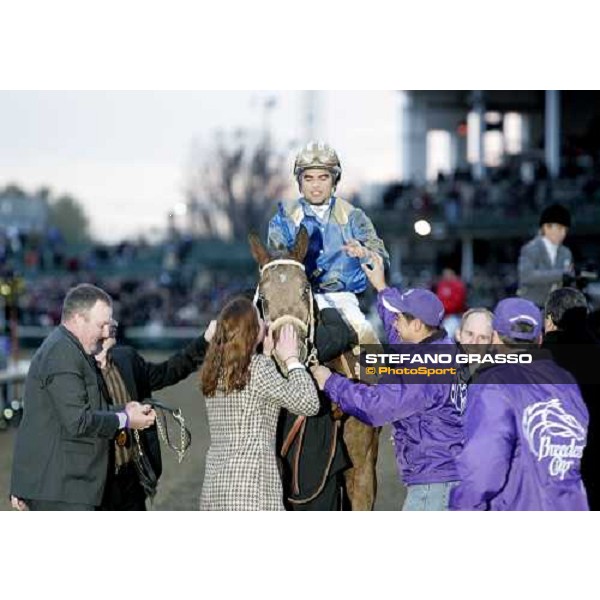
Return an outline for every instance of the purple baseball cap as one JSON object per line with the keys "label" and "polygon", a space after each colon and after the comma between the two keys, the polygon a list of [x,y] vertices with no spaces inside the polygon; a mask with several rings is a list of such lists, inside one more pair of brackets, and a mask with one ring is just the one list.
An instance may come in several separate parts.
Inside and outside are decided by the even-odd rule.
{"label": "purple baseball cap", "polygon": [[[541,312],[537,306],[532,302],[526,299],[513,297],[505,299],[499,302],[495,308],[492,325],[494,330],[501,335],[515,339],[532,341],[537,339],[541,333],[542,329],[542,317]],[[522,323],[526,323],[533,326],[532,332],[520,332],[516,326]]]}
{"label": "purple baseball cap", "polygon": [[390,287],[390,291],[384,294],[381,299],[384,306],[387,310],[396,313],[407,313],[419,319],[428,326],[434,327],[438,327],[444,318],[444,308],[442,303],[436,295],[428,290],[420,288],[408,289],[402,292]]}

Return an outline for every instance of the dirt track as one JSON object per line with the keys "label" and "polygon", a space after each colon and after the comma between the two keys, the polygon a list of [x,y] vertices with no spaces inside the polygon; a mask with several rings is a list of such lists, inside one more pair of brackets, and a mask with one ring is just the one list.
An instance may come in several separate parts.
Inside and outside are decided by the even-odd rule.
{"label": "dirt track", "polygon": [[[186,423],[191,430],[193,440],[191,450],[180,466],[177,462],[177,456],[163,446],[163,454],[164,470],[156,497],[151,510],[196,510],[201,489],[204,470],[204,460],[209,444],[208,426],[205,411],[204,403],[197,388],[196,376],[192,375],[186,380],[177,385],[155,394],[157,398],[163,399],[173,406],[180,406],[186,419]],[[385,427],[381,435],[378,468],[379,487],[376,510],[399,510],[404,497],[404,491],[397,477],[389,429]],[[6,431],[0,431],[0,510],[11,510],[8,500],[10,469],[15,432],[14,427]],[[164,355],[143,353],[149,359],[160,360]]]}

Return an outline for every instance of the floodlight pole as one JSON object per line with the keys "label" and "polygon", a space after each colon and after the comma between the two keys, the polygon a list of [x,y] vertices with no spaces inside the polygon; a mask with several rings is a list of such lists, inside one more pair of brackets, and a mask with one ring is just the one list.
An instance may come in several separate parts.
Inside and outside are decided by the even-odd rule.
{"label": "floodlight pole", "polygon": [[546,90],[545,95],[545,160],[549,175],[553,178],[557,178],[560,173],[560,92],[555,90]]}

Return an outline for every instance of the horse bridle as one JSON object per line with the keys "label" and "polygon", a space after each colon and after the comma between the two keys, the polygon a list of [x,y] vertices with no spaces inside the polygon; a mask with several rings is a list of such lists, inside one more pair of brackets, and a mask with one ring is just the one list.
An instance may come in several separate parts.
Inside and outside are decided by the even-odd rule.
{"label": "horse bridle", "polygon": [[[308,288],[309,298],[309,312],[307,323],[292,315],[287,314],[279,317],[269,324],[274,331],[287,324],[295,325],[303,334],[305,338],[303,356],[299,357],[305,365],[311,365],[317,363],[317,351],[314,343],[315,333],[314,300],[312,289],[309,284]],[[301,262],[291,259],[277,259],[263,265],[260,269],[260,277],[267,269],[281,265],[292,265],[305,271],[305,267]],[[256,307],[260,301],[264,317],[268,316],[265,308],[267,303],[260,293],[260,280],[254,296],[254,303]]]}
{"label": "horse bridle", "polygon": [[[282,315],[269,325],[274,329],[289,323],[295,325],[304,333],[306,339],[305,348],[310,347],[310,353],[307,349],[304,357],[300,357],[303,363],[307,366],[318,364],[317,350],[314,343],[315,335],[315,328],[314,299],[311,287],[309,285],[309,317],[307,323],[291,315]],[[293,482],[294,494],[299,493],[298,473],[300,453],[304,438],[306,426],[306,416],[298,415],[283,442],[280,452],[280,457],[285,457],[296,440],[298,440],[293,460],[294,468]],[[315,491],[306,498],[301,499],[288,497],[288,501],[293,504],[302,505],[309,503],[321,493],[327,482],[332,463],[335,456],[340,426],[340,422],[336,420],[334,424],[334,431],[329,452],[328,462],[322,477]],[[277,259],[262,266],[260,270],[261,277],[266,269],[279,265],[293,265],[305,271],[305,266],[298,261],[290,259]],[[266,303],[260,296],[260,281],[254,296],[254,304],[257,305],[258,301],[262,300],[264,310]]]}

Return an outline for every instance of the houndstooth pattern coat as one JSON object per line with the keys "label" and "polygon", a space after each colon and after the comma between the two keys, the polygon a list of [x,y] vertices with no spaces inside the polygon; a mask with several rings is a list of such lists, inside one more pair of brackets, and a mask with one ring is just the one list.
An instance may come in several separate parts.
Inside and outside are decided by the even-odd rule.
{"label": "houndstooth pattern coat", "polygon": [[291,370],[287,379],[282,376],[271,359],[258,353],[252,359],[250,380],[245,389],[228,394],[217,391],[215,395],[206,399],[211,441],[206,460],[205,476],[200,501],[200,510],[284,510],[282,486],[276,460],[276,430],[279,413],[282,407],[296,414],[315,415],[319,409],[319,402],[316,388],[310,376],[303,367]]}

